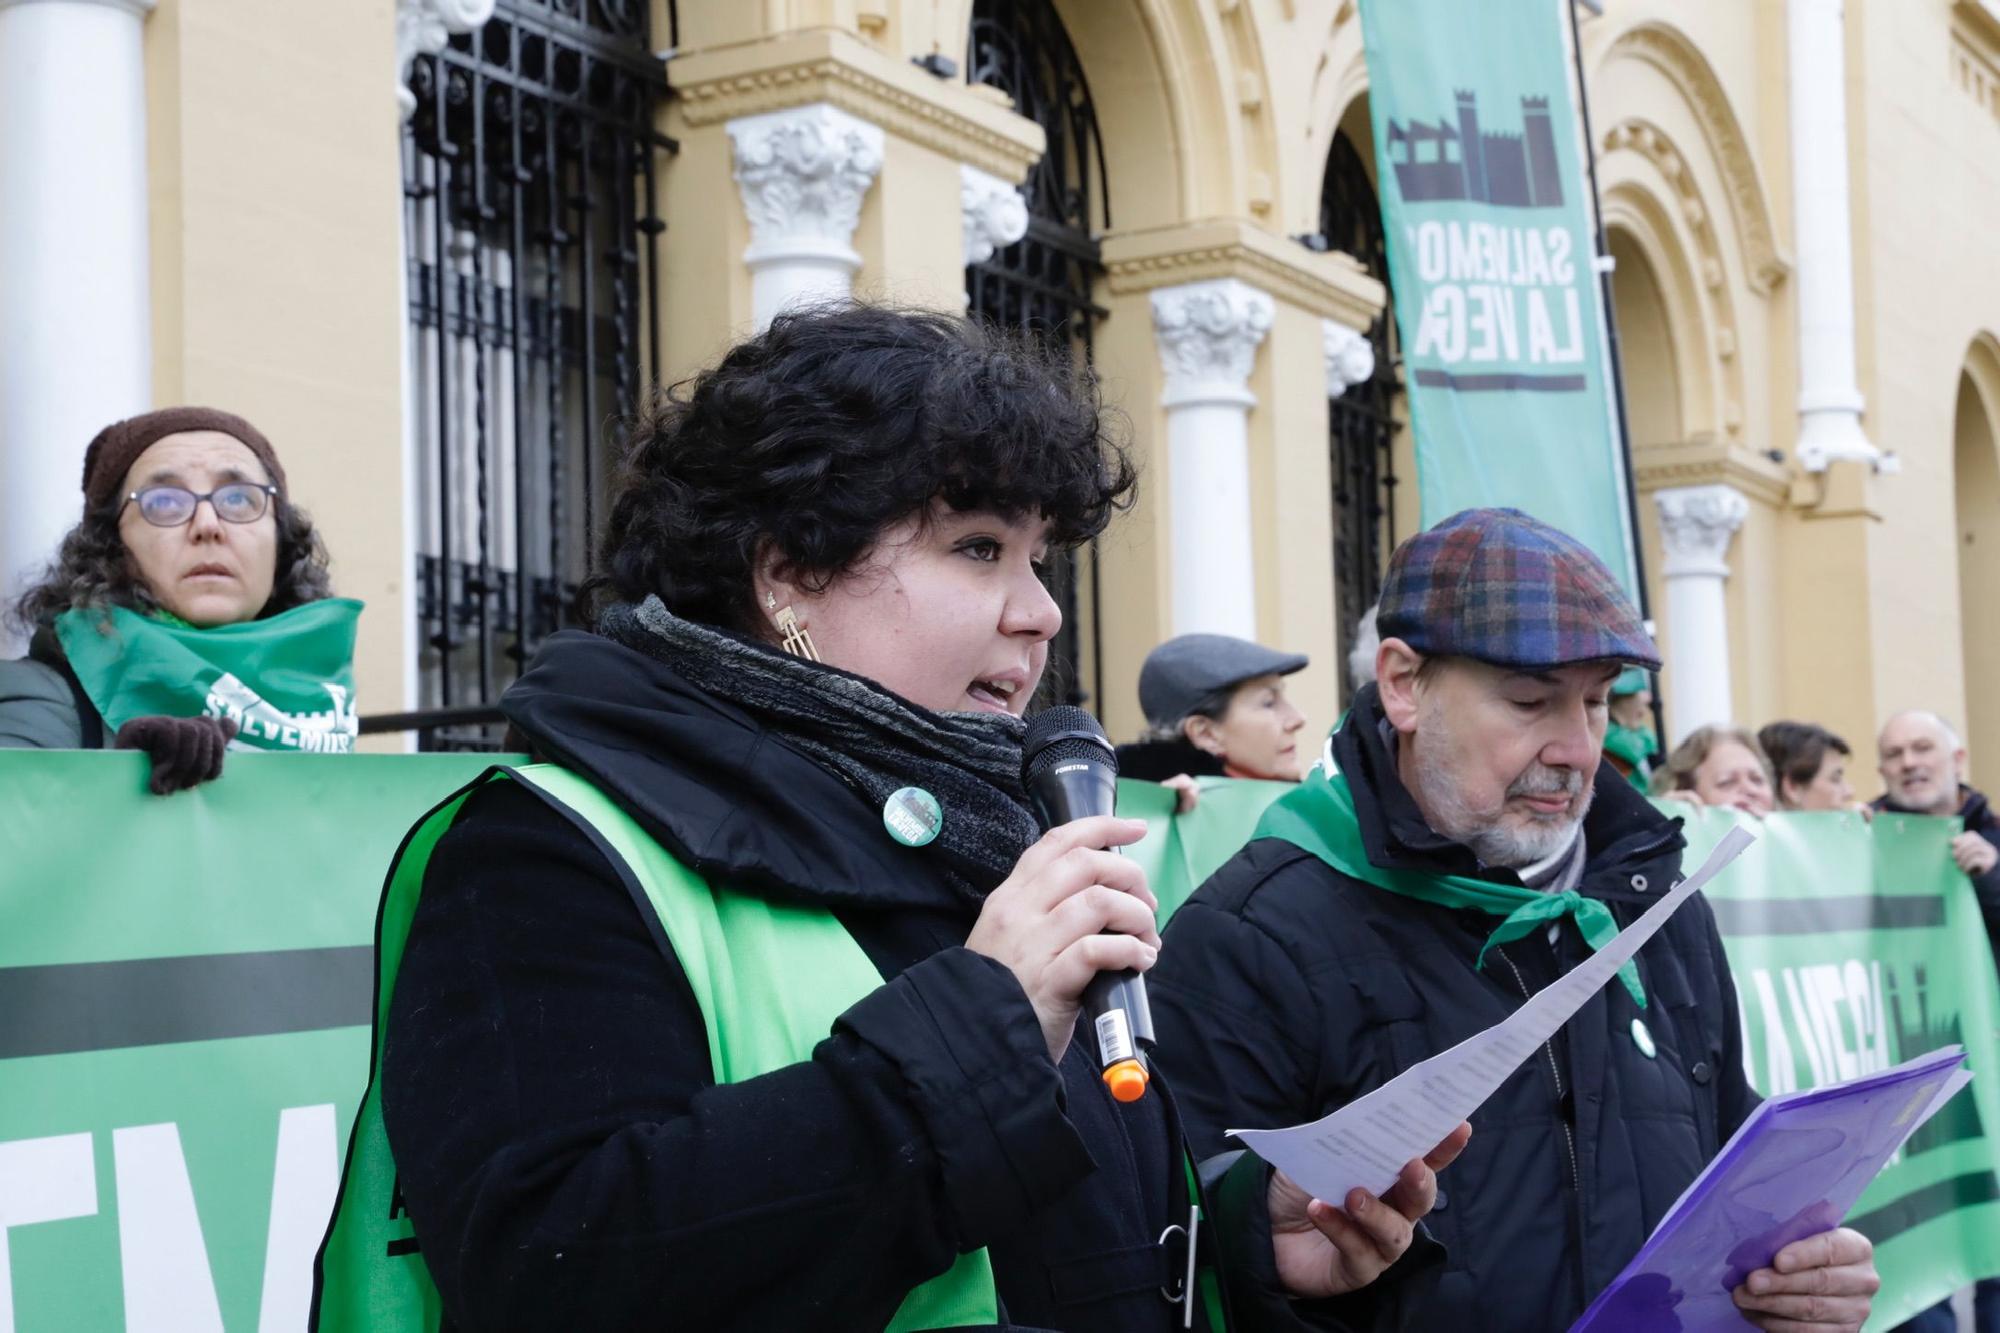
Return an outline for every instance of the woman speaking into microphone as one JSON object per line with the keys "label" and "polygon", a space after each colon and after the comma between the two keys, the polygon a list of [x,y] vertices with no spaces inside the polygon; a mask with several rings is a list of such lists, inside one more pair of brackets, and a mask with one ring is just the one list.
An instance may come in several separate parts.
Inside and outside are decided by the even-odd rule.
{"label": "woman speaking into microphone", "polygon": [[[603,536],[595,631],[553,635],[501,703],[542,763],[488,774],[418,824],[392,871],[381,916],[375,1065],[318,1274],[319,1328],[908,1329],[991,1325],[1100,1331],[1219,1327],[1222,1301],[1199,1278],[1187,1292],[1190,1177],[1166,1089],[1116,1102],[1078,1025],[1080,997],[1098,971],[1148,968],[1159,945],[1145,877],[1116,851],[1144,826],[1102,815],[1040,833],[1021,784],[1023,718],[1061,619],[1039,573],[1049,554],[1094,537],[1131,498],[1132,468],[1104,430],[1093,386],[1026,344],[955,318],[860,307],[783,316],[656,406],[637,428]],[[1279,1182],[1196,1233],[1220,1231],[1239,1327],[1318,1327],[1407,1248],[1455,1139],[1381,1198],[1312,1203]]]}

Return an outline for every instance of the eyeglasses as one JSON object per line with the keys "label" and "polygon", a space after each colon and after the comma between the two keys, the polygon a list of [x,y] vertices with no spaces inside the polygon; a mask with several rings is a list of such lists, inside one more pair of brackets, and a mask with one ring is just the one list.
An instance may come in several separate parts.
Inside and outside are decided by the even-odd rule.
{"label": "eyeglasses", "polygon": [[141,517],[152,526],[175,527],[190,523],[201,501],[209,501],[217,517],[228,523],[245,524],[260,520],[279,491],[275,485],[248,483],[230,483],[207,493],[196,493],[184,487],[165,485],[148,487],[128,495],[125,502],[137,504]]}

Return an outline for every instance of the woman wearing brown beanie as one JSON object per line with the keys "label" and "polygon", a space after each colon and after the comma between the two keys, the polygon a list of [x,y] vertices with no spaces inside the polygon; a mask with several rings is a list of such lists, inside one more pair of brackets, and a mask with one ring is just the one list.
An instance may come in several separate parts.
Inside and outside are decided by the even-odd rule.
{"label": "woman wearing brown beanie", "polygon": [[330,597],[326,554],[307,514],[290,503],[284,471],[264,434],[233,413],[181,406],[152,412],[109,425],[89,444],[83,468],[84,512],[42,577],[15,604],[12,618],[31,638],[27,658],[0,663],[0,747],[141,749],[152,756],[152,789],[163,795],[218,776],[225,747],[345,753],[356,733],[351,664],[358,602]]}

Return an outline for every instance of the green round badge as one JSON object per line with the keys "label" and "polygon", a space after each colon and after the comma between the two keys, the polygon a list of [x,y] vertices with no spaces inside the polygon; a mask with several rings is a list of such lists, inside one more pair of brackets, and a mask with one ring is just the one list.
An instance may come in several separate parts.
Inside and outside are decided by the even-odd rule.
{"label": "green round badge", "polygon": [[938,802],[930,793],[920,788],[912,786],[899,789],[888,797],[883,808],[883,822],[891,836],[901,844],[910,847],[923,847],[937,838],[942,824],[942,812]]}
{"label": "green round badge", "polygon": [[1631,1036],[1639,1051],[1649,1059],[1656,1058],[1657,1049],[1649,1031],[1642,1019],[1634,1018],[1631,1025]]}

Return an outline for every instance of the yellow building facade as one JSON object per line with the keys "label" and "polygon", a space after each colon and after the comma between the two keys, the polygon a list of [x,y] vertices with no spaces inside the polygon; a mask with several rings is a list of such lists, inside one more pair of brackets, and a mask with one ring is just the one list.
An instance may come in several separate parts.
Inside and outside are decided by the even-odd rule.
{"label": "yellow building facade", "polygon": [[[1074,626],[1065,678],[1122,739],[1139,730],[1135,675],[1155,642],[1194,628],[1246,633],[1314,659],[1294,689],[1316,729],[1338,716],[1348,637],[1390,541],[1413,532],[1419,508],[1372,207],[1368,80],[1354,0],[499,0],[121,0],[0,0],[0,73],[92,68],[123,113],[81,148],[0,149],[0,407],[0,577],[18,580],[54,514],[74,517],[76,460],[98,425],[146,406],[202,401],[242,412],[269,433],[333,551],[338,589],[367,601],[357,673],[364,714],[489,704],[582,577],[623,414],[648,385],[681,379],[792,300],[847,292],[1029,324],[1067,339],[1099,374],[1142,466],[1141,503],[1068,571]],[[1668,660],[1669,727],[1807,717],[1844,734],[1862,754],[1890,710],[1925,705],[1963,721],[1977,772],[2000,772],[2000,632],[1987,608],[2000,579],[2000,3],[1963,0],[1608,0],[1578,16],[1622,347],[1649,594]],[[22,185],[55,177],[124,217],[121,281],[74,321],[7,238],[64,243],[55,199],[20,222]]]}

